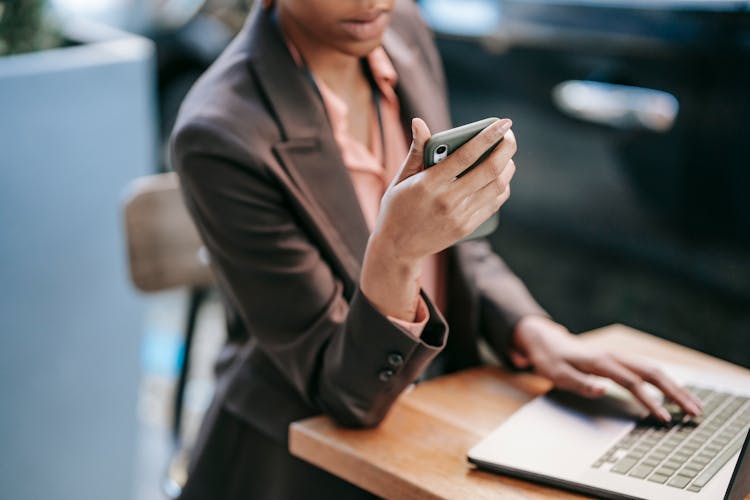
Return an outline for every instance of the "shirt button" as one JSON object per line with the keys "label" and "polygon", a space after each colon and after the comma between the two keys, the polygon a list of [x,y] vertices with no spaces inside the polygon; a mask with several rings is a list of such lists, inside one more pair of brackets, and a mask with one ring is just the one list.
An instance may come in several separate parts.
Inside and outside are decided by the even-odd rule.
{"label": "shirt button", "polygon": [[402,366],[404,362],[404,358],[401,354],[397,352],[393,352],[388,355],[387,361],[390,366],[394,368],[398,368]]}
{"label": "shirt button", "polygon": [[379,380],[383,382],[387,382],[391,379],[394,374],[394,373],[393,369],[385,368],[379,372]]}

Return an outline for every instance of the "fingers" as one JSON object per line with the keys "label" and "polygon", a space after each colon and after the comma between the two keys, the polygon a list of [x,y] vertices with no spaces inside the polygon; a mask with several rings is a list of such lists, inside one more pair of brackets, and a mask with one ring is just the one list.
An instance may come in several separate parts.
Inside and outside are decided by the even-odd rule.
{"label": "fingers", "polygon": [[[456,179],[454,183],[454,188],[456,192],[465,196],[475,192],[490,183],[500,181],[502,173],[516,152],[516,144],[515,137],[512,131],[508,131],[505,135],[503,140],[485,160],[469,172],[461,177]],[[503,192],[506,186],[500,185],[500,191]]]}
{"label": "fingers", "polygon": [[561,362],[550,371],[547,375],[554,383],[558,388],[573,392],[585,397],[594,398],[602,396],[605,392],[605,388],[595,382],[589,377],[572,366],[566,363]]}
{"label": "fingers", "polygon": [[468,219],[468,224],[472,231],[498,210],[509,198],[511,193],[510,184],[512,178],[516,170],[515,164],[513,160],[509,160],[507,165],[496,180],[487,184],[467,200],[467,209],[471,214]]}
{"label": "fingers", "polygon": [[405,179],[414,175],[422,170],[424,165],[423,161],[424,146],[431,135],[430,131],[426,123],[420,118],[414,118],[412,121],[412,134],[413,140],[407,157],[399,172],[394,178],[392,185],[397,184]]}
{"label": "fingers", "polygon": [[510,198],[510,187],[508,186],[504,192],[498,195],[496,186],[489,185],[476,194],[472,203],[480,206],[466,219],[466,223],[462,227],[462,233],[459,237],[464,237],[472,233],[478,227],[495,213]]}
{"label": "fingers", "polygon": [[495,122],[487,127],[474,137],[459,148],[440,164],[440,168],[436,169],[436,175],[440,175],[445,179],[453,179],[474,163],[486,152],[494,145],[503,138],[505,134],[509,131],[512,124],[511,120],[507,119],[503,119]]}
{"label": "fingers", "polygon": [[667,398],[675,402],[685,411],[695,416],[700,416],[702,404],[699,398],[677,384],[659,368],[637,360],[632,360],[618,356],[615,358],[623,365],[638,375],[643,379],[661,390]]}
{"label": "fingers", "polygon": [[579,367],[590,373],[611,379],[629,391],[655,416],[665,422],[671,421],[670,415],[656,399],[647,391],[645,381],[641,376],[624,366],[613,356],[609,354],[604,354]]}

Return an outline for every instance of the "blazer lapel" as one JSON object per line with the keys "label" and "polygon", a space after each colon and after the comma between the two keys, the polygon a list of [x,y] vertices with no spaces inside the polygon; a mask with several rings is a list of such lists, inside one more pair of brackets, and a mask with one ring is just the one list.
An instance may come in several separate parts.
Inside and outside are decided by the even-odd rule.
{"label": "blazer lapel", "polygon": [[304,71],[296,65],[275,23],[268,12],[257,7],[245,28],[250,30],[250,69],[260,84],[278,120],[284,140],[272,146],[277,158],[289,176],[306,197],[308,204],[318,209],[318,217],[324,219],[317,229],[327,238],[353,282],[358,281],[369,232],[349,175],[334,137],[322,102]]}
{"label": "blazer lapel", "polygon": [[[316,229],[327,239],[354,283],[358,281],[369,232],[350,178],[331,130],[323,103],[305,71],[297,66],[269,12],[257,6],[244,27],[248,41],[249,68],[260,85],[275,115],[282,133],[282,141],[273,145],[274,152],[285,171],[304,195],[309,206],[317,208],[317,218],[323,220]],[[411,117],[420,116],[437,131],[449,126],[448,112],[442,91],[424,63],[420,61],[417,49],[407,44],[392,27],[385,34],[383,44],[398,74],[397,88],[405,130],[410,130]]]}

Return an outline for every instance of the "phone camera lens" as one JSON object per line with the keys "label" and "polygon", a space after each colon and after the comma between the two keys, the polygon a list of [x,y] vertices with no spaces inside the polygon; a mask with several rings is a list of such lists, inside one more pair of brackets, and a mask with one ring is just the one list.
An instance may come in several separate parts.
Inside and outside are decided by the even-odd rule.
{"label": "phone camera lens", "polygon": [[443,144],[442,144],[437,147],[436,152],[437,154],[442,155],[446,153],[447,151],[447,146]]}

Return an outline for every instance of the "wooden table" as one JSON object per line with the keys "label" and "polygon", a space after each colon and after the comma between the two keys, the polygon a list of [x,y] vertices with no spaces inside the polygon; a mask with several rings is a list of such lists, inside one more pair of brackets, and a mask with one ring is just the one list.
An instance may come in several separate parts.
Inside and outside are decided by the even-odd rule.
{"label": "wooden table", "polygon": [[[413,390],[401,396],[381,425],[372,430],[354,430],[337,427],[328,417],[320,416],[294,423],[290,428],[290,447],[291,453],[379,496],[388,498],[519,499],[569,499],[585,497],[512,478],[477,470],[465,460],[467,451],[530,399],[549,390],[550,383],[532,374],[511,374],[494,367],[482,367],[442,377],[420,384]],[[610,349],[645,355],[674,363],[709,369],[714,373],[722,372],[749,375],[750,371],[698,352],[621,325],[613,325],[581,335],[587,341]]]}

